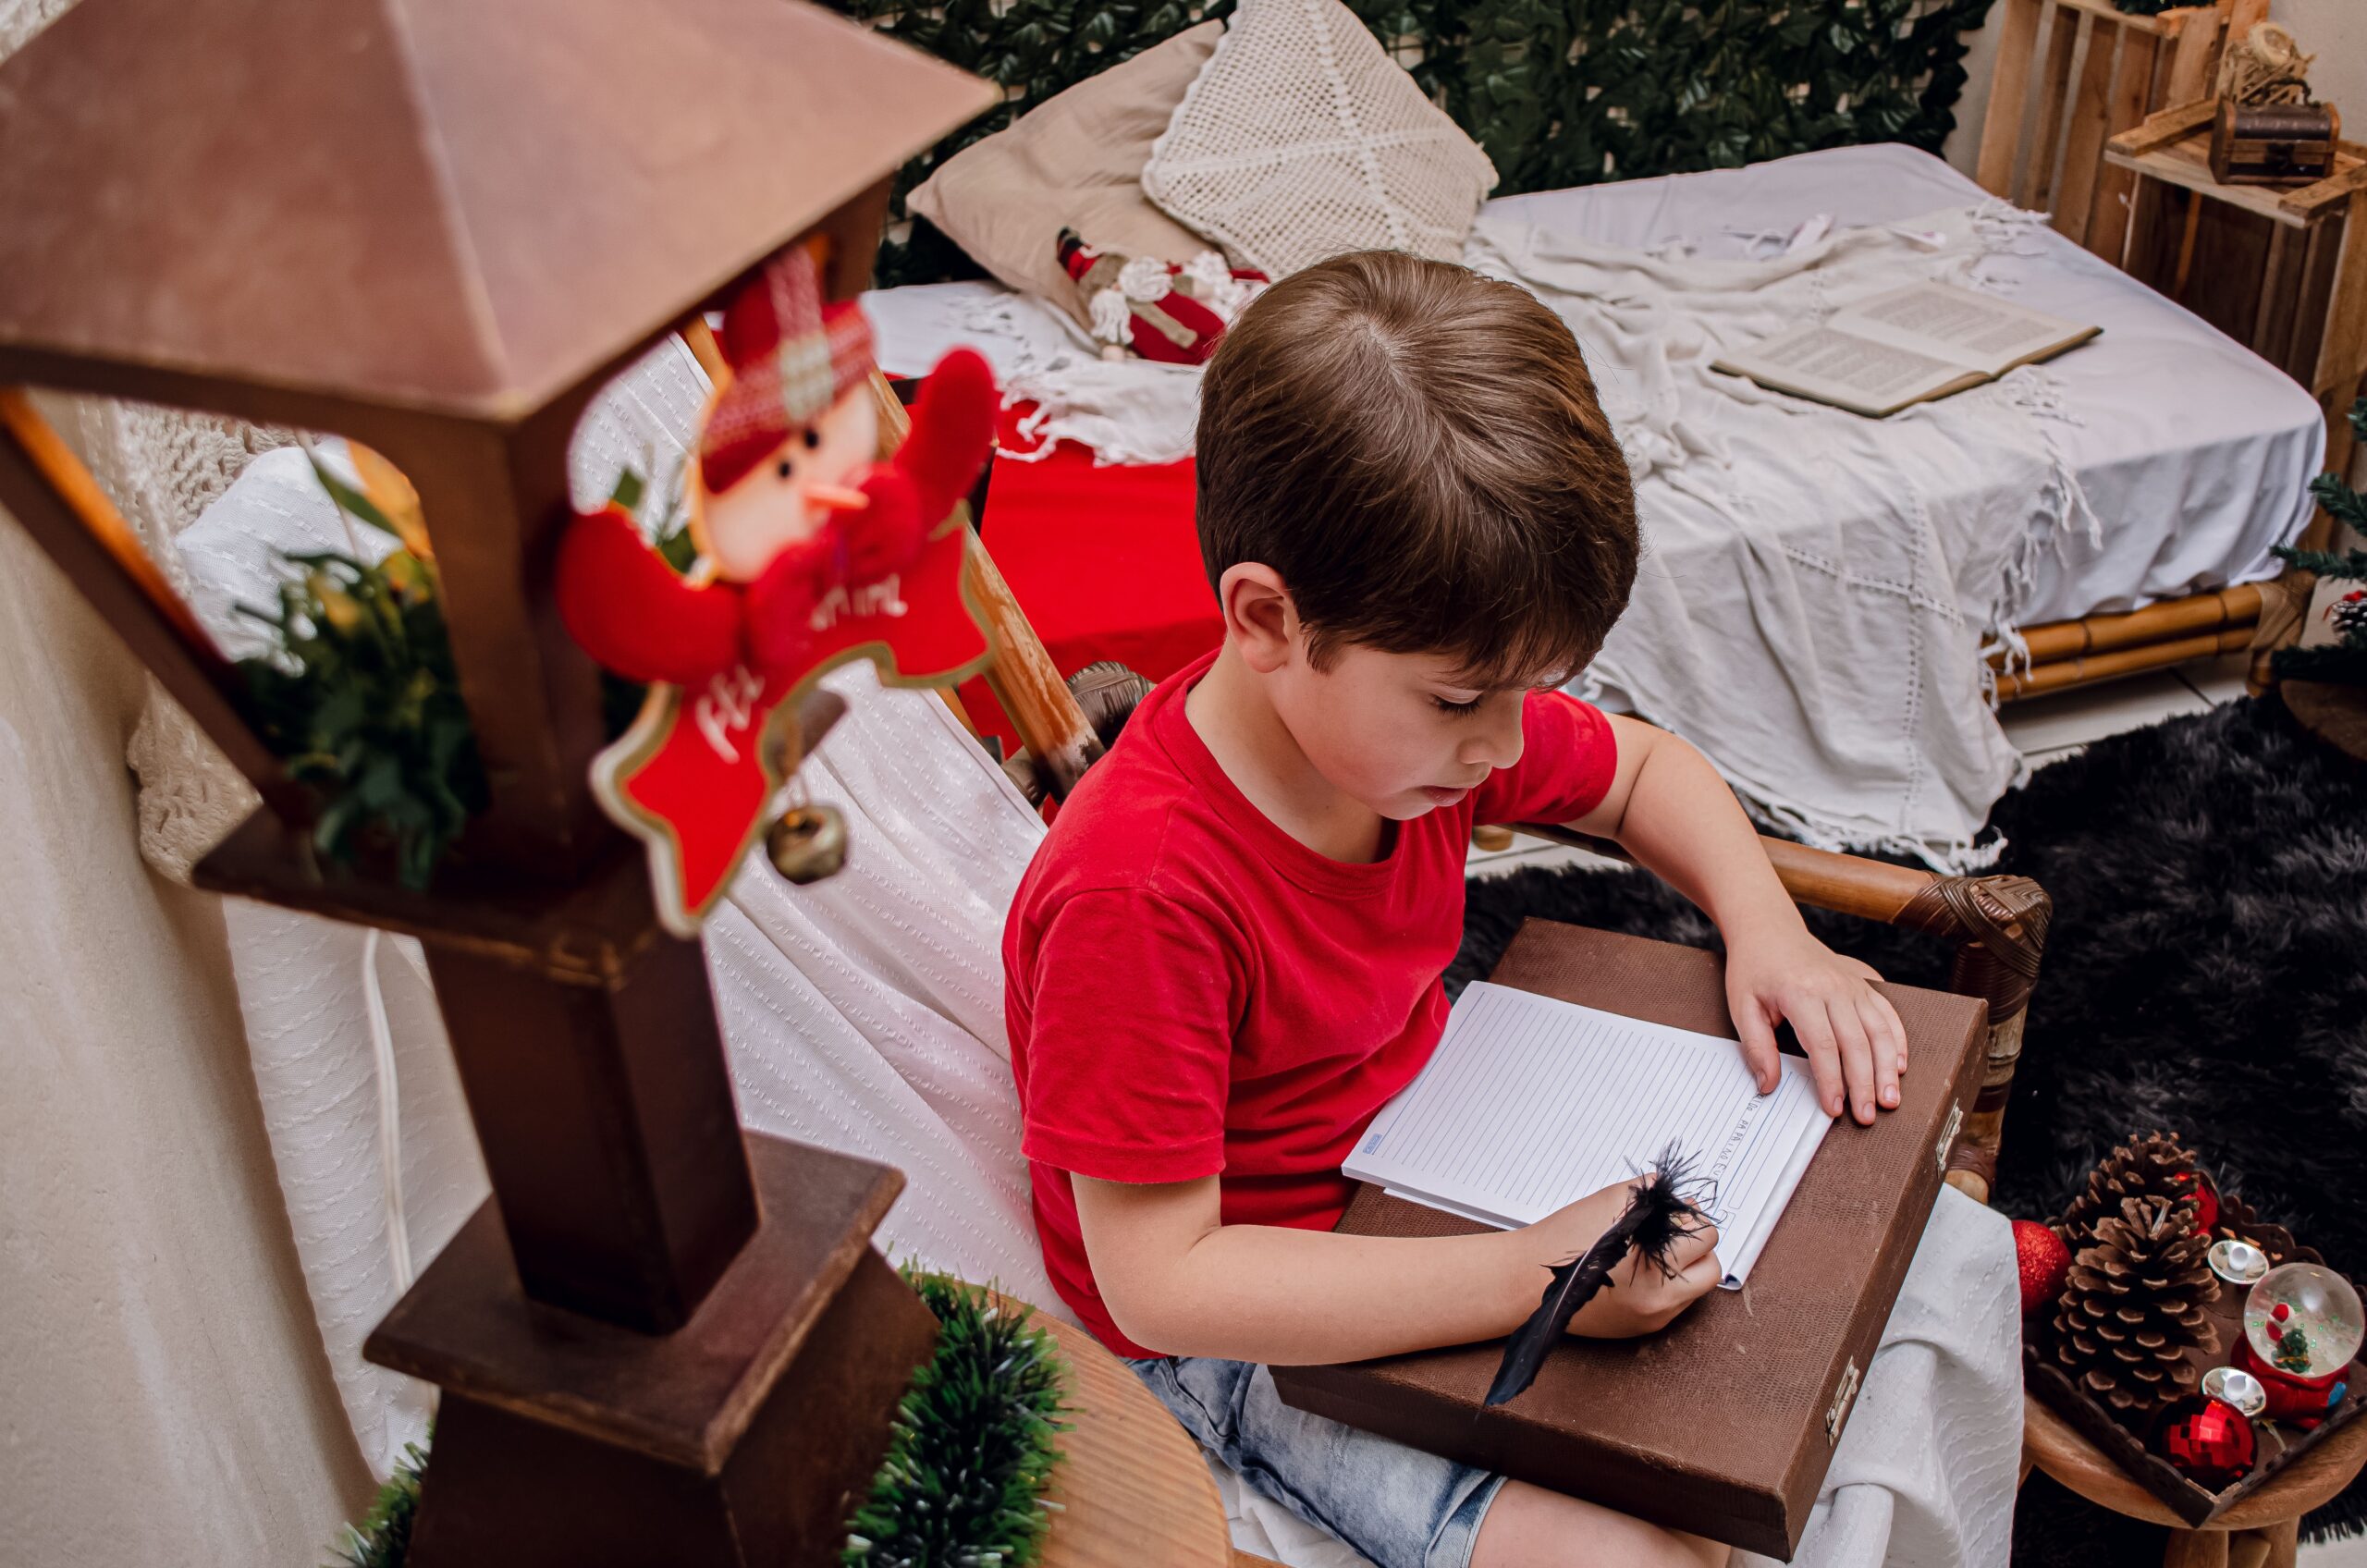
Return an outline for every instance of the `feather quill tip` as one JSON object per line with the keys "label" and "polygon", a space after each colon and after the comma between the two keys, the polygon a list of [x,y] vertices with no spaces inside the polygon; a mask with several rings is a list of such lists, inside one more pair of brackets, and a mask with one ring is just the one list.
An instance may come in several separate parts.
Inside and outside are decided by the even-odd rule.
{"label": "feather quill tip", "polygon": [[1650,1265],[1667,1278],[1679,1272],[1673,1259],[1676,1243],[1705,1226],[1699,1186],[1690,1176],[1691,1161],[1673,1146],[1665,1150],[1635,1188],[1625,1209],[1610,1228],[1580,1256],[1555,1267],[1538,1307],[1508,1339],[1504,1355],[1483,1403],[1489,1406],[1502,1404],[1527,1390],[1576,1313],[1609,1282],[1613,1268],[1634,1249],[1640,1266]]}

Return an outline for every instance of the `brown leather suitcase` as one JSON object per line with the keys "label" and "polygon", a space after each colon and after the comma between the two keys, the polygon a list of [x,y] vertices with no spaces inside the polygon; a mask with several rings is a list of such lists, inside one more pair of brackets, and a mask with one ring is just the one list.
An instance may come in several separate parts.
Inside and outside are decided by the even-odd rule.
{"label": "brown leather suitcase", "polygon": [[[1273,1369],[1285,1403],[1435,1452],[1788,1562],[1797,1544],[1943,1181],[1946,1153],[1981,1084],[1987,1004],[1972,998],[1884,984],[1908,1034],[1910,1063],[1899,1108],[1866,1129],[1845,1118],[1827,1135],[1742,1291],[1715,1291],[1660,1334],[1635,1341],[1564,1340],[1526,1392],[1492,1410],[1480,1403],[1501,1359],[1502,1341],[1341,1366]],[[1702,950],[1534,919],[1525,924],[1491,976],[1496,983],[1663,1023],[1733,1038],[1718,957]],[[1337,1229],[1364,1235],[1467,1234],[1479,1225],[1361,1186]]]}

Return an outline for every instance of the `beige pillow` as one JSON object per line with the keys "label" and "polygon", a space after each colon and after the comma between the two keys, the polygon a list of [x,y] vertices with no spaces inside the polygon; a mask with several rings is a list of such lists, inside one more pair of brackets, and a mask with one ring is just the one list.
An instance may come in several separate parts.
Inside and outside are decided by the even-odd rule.
{"label": "beige pillow", "polygon": [[1225,24],[1213,19],[1196,26],[1047,100],[1006,129],[960,152],[910,194],[907,202],[1003,284],[1052,302],[1089,328],[1083,305],[1056,253],[1059,233],[1069,227],[1096,247],[1183,264],[1208,243],[1147,202],[1138,179],[1152,145],[1216,47]]}
{"label": "beige pillow", "polygon": [[1210,60],[1191,87],[1140,175],[1145,194],[1184,226],[1224,245],[1234,259],[1275,279],[1344,251],[1390,248],[1447,262],[1458,260],[1478,207],[1497,178],[1489,158],[1419,88],[1339,0],[1243,0]]}

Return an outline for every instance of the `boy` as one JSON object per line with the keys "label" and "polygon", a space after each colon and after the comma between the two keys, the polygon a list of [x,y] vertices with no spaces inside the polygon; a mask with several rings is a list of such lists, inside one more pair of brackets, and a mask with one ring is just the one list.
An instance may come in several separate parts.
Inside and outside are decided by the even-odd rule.
{"label": "boy", "polygon": [[[1534,1309],[1551,1268],[1590,1244],[1625,1202],[1613,1187],[1517,1231],[1429,1240],[1331,1235],[1349,1191],[1339,1165],[1377,1109],[1421,1069],[1447,1014],[1440,977],[1460,938],[1465,850],[1474,822],[1565,821],[1616,840],[1710,913],[1726,939],[1728,1000],[1763,1091],[1776,1081],[1774,1024],[1792,1022],[1829,1111],[1867,1121],[1896,1104],[1905,1035],[1866,969],[1810,937],[1730,792],[1698,752],[1666,733],[1560,695],[1624,607],[1637,557],[1631,484],[1576,343],[1562,322],[1516,287],[1395,252],[1343,255],[1277,283],[1232,327],[1206,372],[1198,431],[1198,531],[1225,624],[1222,648],[1159,686],[1066,804],[1018,890],[1005,936],[1010,1037],[1040,1236],[1052,1282],[1078,1317],[1248,1481],[1388,1568],[1724,1563],[1726,1549],[1282,1407],[1264,1366],[1344,1361],[1503,1336]],[[1593,1337],[1652,1332],[1714,1285],[1720,1272],[1711,1231],[1681,1247],[1675,1279],[1628,1263],[1572,1325]]]}

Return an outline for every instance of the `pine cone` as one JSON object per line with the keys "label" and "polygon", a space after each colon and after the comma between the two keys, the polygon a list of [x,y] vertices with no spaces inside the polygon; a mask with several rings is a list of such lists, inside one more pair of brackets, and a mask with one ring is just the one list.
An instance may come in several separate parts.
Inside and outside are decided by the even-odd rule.
{"label": "pine cone", "polygon": [[2099,1219],[2118,1215],[2125,1199],[2150,1196],[2191,1202],[2192,1179],[2197,1170],[2195,1156],[2171,1133],[2161,1131],[2116,1146],[2091,1174],[2086,1190],[2072,1201],[2054,1226],[2075,1254],[2093,1239],[2093,1228]]}
{"label": "pine cone", "polygon": [[2205,1308],[2218,1298],[2218,1283],[2207,1262],[2209,1238],[2195,1230],[2191,1204],[2162,1195],[2123,1198],[2117,1213],[2096,1220],[2091,1242],[2076,1252],[2055,1317],[2057,1361],[2081,1390],[2116,1412],[2144,1415],[2198,1388],[2199,1371],[2185,1354],[2190,1347],[2215,1352],[2219,1336]]}

